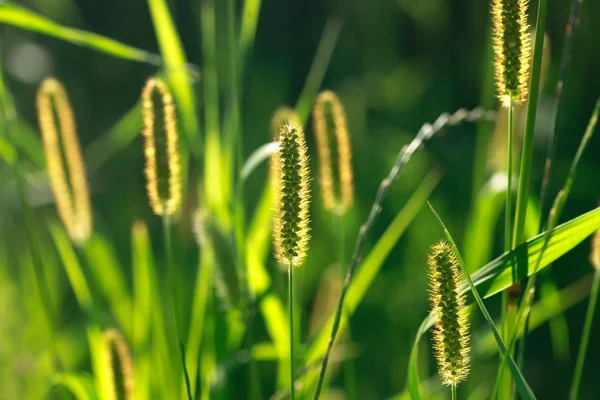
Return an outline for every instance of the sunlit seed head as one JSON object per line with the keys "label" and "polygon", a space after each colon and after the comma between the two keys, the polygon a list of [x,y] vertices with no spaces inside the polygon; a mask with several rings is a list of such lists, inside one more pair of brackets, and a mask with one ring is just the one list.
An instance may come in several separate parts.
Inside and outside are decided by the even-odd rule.
{"label": "sunlit seed head", "polygon": [[105,399],[114,400],[120,399],[129,400],[133,399],[134,377],[134,373],[132,361],[129,348],[123,336],[115,329],[110,329],[103,332],[104,359],[103,359],[106,377],[104,381],[105,385],[102,390]]}
{"label": "sunlit seed head", "polygon": [[[346,115],[343,107],[337,95],[331,91],[323,91],[318,95],[313,111],[313,121],[319,159],[319,167],[320,171],[319,178],[321,192],[325,209],[343,213],[352,205],[354,192],[353,181],[353,171],[351,163],[351,146],[348,132]],[[336,185],[333,172],[332,150],[329,143],[328,126],[327,120],[329,116],[333,119],[334,134],[337,144],[337,164],[339,195],[336,195]]]}
{"label": "sunlit seed head", "polygon": [[590,260],[592,265],[594,269],[600,270],[600,230],[598,230],[593,234],[592,239],[592,243],[590,256]]}
{"label": "sunlit seed head", "polygon": [[465,295],[459,293],[458,289],[462,276],[458,267],[451,245],[444,240],[432,246],[427,262],[429,270],[430,301],[435,321],[435,327],[433,333],[434,344],[433,346],[440,376],[444,385],[456,385],[466,379],[469,373],[469,330],[468,317],[465,307]]}
{"label": "sunlit seed head", "polygon": [[277,139],[280,149],[273,156],[272,167],[274,171],[273,175],[276,180],[274,194],[275,198],[274,227],[274,245],[275,257],[281,265],[298,266],[302,264],[308,248],[309,234],[309,206],[310,196],[308,158],[304,134],[302,128],[293,121],[288,121],[280,127]]}
{"label": "sunlit seed head", "polygon": [[529,65],[531,57],[531,41],[528,31],[529,27],[527,23],[527,12],[529,0],[492,0],[493,44],[495,55],[495,72],[498,97],[504,106],[508,107],[511,103],[518,104],[526,100],[529,74]]}
{"label": "sunlit seed head", "polygon": [[145,156],[146,160],[145,173],[147,181],[147,188],[150,204],[154,213],[158,215],[172,215],[179,209],[181,201],[181,180],[180,161],[178,145],[178,136],[174,103],[173,98],[165,82],[159,78],[153,77],[146,82],[142,92],[143,134],[145,141]]}
{"label": "sunlit seed head", "polygon": [[37,107],[40,130],[42,134],[50,184],[55,198],[59,215],[71,239],[78,245],[83,245],[90,237],[92,230],[91,204],[90,200],[85,167],[78,140],[74,115],[66,92],[62,84],[54,78],[47,78],[41,84],[37,93]]}

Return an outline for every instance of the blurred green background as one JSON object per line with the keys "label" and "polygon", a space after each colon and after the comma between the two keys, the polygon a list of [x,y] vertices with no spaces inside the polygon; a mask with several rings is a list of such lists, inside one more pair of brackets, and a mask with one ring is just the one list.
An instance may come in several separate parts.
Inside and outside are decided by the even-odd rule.
{"label": "blurred green background", "polygon": [[[441,112],[484,105],[494,110],[497,106],[490,77],[489,2],[476,0],[398,0],[284,1],[264,0],[261,7],[255,43],[242,74],[242,131],[244,156],[271,139],[268,122],[277,106],[296,104],[328,18],[336,17],[344,22],[321,88],[337,91],[346,109],[354,156],[356,202],[347,219],[345,238],[348,259],[360,225],[366,218],[381,179],[388,173],[398,151],[412,139],[423,123],[434,121]],[[51,38],[0,24],[1,65],[19,114],[37,131],[35,95],[40,80],[52,74],[66,84],[75,112],[83,149],[113,125],[137,102],[144,81],[157,71],[155,67],[116,58]],[[384,399],[404,390],[410,350],[416,329],[429,310],[425,265],[429,245],[443,235],[428,209],[423,208],[386,262],[351,321],[358,399]],[[462,241],[473,205],[475,144],[479,127],[481,140],[493,143],[491,125],[466,124],[446,129],[408,163],[383,206],[382,216],[366,242],[372,246],[431,167],[443,171],[443,178],[431,199],[453,233],[463,254],[470,253]],[[131,223],[138,218],[147,221],[160,258],[160,219],[153,216],[147,202],[143,172],[142,137],[89,174],[96,229],[113,240],[121,263],[129,268]],[[558,117],[555,168],[549,194],[552,198],[562,185],[600,90],[599,1],[587,0],[581,7],[581,24],[575,36],[572,62]],[[94,32],[152,52],[159,52],[147,4],[145,0],[32,0],[15,2],[61,24]],[[558,345],[547,324],[530,334],[523,372],[538,398],[566,398],[585,311],[585,300],[566,311]],[[10,267],[0,286],[0,400],[3,380],[27,381],[32,372],[29,358],[40,351],[28,310],[28,293],[16,289],[17,267]],[[299,299],[302,306],[302,343],[313,338],[308,330],[321,276],[337,260],[331,248],[338,241],[331,217],[322,209],[316,177],[317,167],[311,121],[305,128],[313,172],[312,235],[308,260],[298,275]],[[538,194],[542,175],[546,140],[552,129],[550,117],[570,3],[564,1],[549,3],[547,27],[551,57],[538,111],[531,192]],[[595,207],[600,196],[600,139],[596,134],[586,152],[563,218],[563,222]],[[24,246],[25,238],[10,169],[2,163],[0,194],[0,232],[6,259],[12,261]],[[199,0],[174,0],[169,3],[190,64],[202,65]],[[552,278],[560,289],[590,273],[588,240],[556,263],[542,281]],[[189,224],[184,221],[176,233],[181,292],[191,293],[198,258]],[[80,318],[67,282],[62,282],[60,327],[82,342]],[[593,361],[600,357],[600,340],[592,334],[581,394],[586,399],[600,398]],[[463,396],[484,381],[491,387],[496,370],[496,357],[476,358],[472,361],[473,378],[463,386]],[[40,225],[56,215],[51,194],[43,179],[30,196]],[[246,184],[246,203],[251,211],[261,193],[268,171],[263,165]],[[226,382],[235,398],[245,398],[245,374],[235,370]],[[259,367],[265,395],[270,395],[275,371],[267,362]],[[276,290],[285,295],[285,277],[268,259]],[[223,39],[223,13],[217,0],[217,44]],[[493,246],[495,255],[501,252],[502,225],[499,221]],[[268,339],[259,315],[255,321],[257,341]],[[485,160],[504,153],[503,146],[489,144]],[[494,170],[490,162],[476,167],[486,181]],[[22,352],[17,364],[4,356],[8,350]],[[498,295],[487,303],[497,316],[500,304]],[[202,69],[198,76],[192,76],[194,89],[202,90]],[[344,385],[342,372],[331,381],[332,387]],[[202,166],[192,164],[190,175],[200,177]],[[219,64],[227,56],[217,47]],[[227,84],[221,81],[220,93],[227,93]],[[474,321],[474,332],[486,329]],[[428,374],[436,373],[432,358]],[[47,240],[47,229],[40,228],[41,236]],[[594,332],[600,328],[596,318]]]}

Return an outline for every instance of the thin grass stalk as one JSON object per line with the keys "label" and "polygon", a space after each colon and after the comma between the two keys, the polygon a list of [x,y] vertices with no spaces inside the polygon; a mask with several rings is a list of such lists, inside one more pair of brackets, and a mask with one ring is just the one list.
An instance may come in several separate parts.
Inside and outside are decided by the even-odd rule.
{"label": "thin grass stalk", "polygon": [[453,126],[465,122],[471,122],[479,120],[493,120],[495,115],[493,112],[488,112],[479,107],[472,110],[460,109],[453,113],[442,113],[433,124],[426,123],[421,128],[411,143],[403,147],[397,156],[395,162],[387,176],[381,182],[366,221],[361,226],[355,243],[353,252],[335,313],[331,333],[325,354],[321,362],[321,367],[313,399],[319,399],[328,363],[341,321],[345,297],[361,258],[363,248],[368,234],[377,220],[382,209],[382,204],[386,197],[392,184],[398,177],[403,167],[417,150],[423,147],[423,144],[443,128],[447,126]]}
{"label": "thin grass stalk", "polygon": [[179,335],[178,304],[175,285],[176,272],[173,257],[173,250],[171,232],[172,228],[171,217],[169,214],[165,213],[162,218],[163,222],[163,237],[166,255],[167,265],[167,280],[168,290],[171,297],[170,302],[171,303],[175,345],[173,349],[180,352],[181,362],[176,370],[176,381],[178,389],[182,375],[185,381],[188,400],[192,400],[191,386],[185,363],[185,353],[183,345]]}
{"label": "thin grass stalk", "polygon": [[542,55],[547,9],[547,0],[539,0],[536,24],[535,41],[533,56],[533,62],[531,76],[525,133],[520,167],[519,182],[517,196],[515,220],[513,238],[513,249],[524,241],[524,232],[527,209],[527,203],[529,195],[531,165],[533,156],[533,143],[537,110],[537,105],[539,94]]}
{"label": "thin grass stalk", "polygon": [[590,334],[592,330],[592,324],[595,312],[599,290],[600,284],[600,269],[596,269],[593,277],[593,281],[587,310],[580,343],[572,384],[570,391],[569,398],[571,400],[577,400],[579,397],[580,384],[587,351]]}
{"label": "thin grass stalk", "polygon": [[452,384],[451,387],[451,392],[452,400],[456,400],[457,398],[456,388],[456,384]]}
{"label": "thin grass stalk", "polygon": [[295,380],[295,358],[294,323],[294,267],[292,259],[290,257],[289,261],[288,276],[288,306],[289,314],[290,336],[290,383],[290,396],[291,400],[295,400],[295,388],[294,384]]}
{"label": "thin grass stalk", "polygon": [[511,224],[512,216],[512,180],[513,158],[512,156],[513,152],[513,136],[514,114],[514,106],[511,99],[508,108],[508,136],[507,159],[507,183],[506,198],[505,221],[505,251],[511,250],[511,238],[512,228]]}

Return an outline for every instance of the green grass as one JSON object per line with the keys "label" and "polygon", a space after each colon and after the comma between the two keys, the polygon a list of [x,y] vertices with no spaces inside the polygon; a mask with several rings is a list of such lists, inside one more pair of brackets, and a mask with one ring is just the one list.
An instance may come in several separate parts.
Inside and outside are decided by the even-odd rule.
{"label": "green grass", "polygon": [[[452,244],[466,281],[456,290],[467,295],[473,335],[471,377],[458,388],[458,397],[513,399],[512,383],[522,399],[548,396],[541,378],[561,363],[574,366],[574,376],[552,377],[573,399],[598,393],[588,376],[595,369],[592,325],[600,278],[578,269],[587,253],[578,247],[600,228],[600,211],[592,188],[599,164],[592,156],[599,101],[584,133],[568,142],[581,144],[574,156],[561,149],[549,159],[568,178],[558,187],[546,181],[541,197],[532,189],[544,167],[538,161],[534,137],[547,110],[537,105],[545,94],[541,88],[543,32],[554,5],[538,1],[530,92],[524,129],[514,219],[511,214],[512,146],[520,142],[519,112],[509,112],[508,179],[486,161],[493,118],[489,42],[481,58],[481,90],[475,95],[486,108],[460,109],[423,126],[412,141],[408,132],[439,110],[452,106],[425,70],[402,44],[387,41],[400,32],[378,20],[401,10],[401,22],[408,15],[418,31],[433,36],[444,24],[421,25],[437,12],[401,3],[395,11],[379,5],[346,13],[329,10],[305,22],[300,10],[292,9],[294,18],[304,21],[301,29],[283,14],[289,10],[256,0],[180,2],[150,0],[142,3],[144,19],[126,22],[139,31],[141,45],[148,35],[160,55],[107,37],[108,27],[88,25],[89,11],[74,2],[61,9],[41,4],[34,12],[13,4],[0,4],[3,46],[0,75],[0,217],[2,240],[0,247],[0,381],[0,398],[116,399],[108,389],[114,377],[102,332],[115,328],[123,335],[132,357],[135,378],[131,399],[333,398],[338,391],[351,398],[427,398],[450,394],[434,375],[431,348],[420,343],[437,318],[428,313],[425,263],[428,246],[443,232]],[[276,151],[265,120],[279,104],[291,103],[308,132],[310,112],[319,90],[335,87],[347,109],[354,158],[356,202],[342,219],[332,224],[313,183],[311,244],[305,266],[286,277],[272,257],[273,182],[268,160]],[[79,248],[72,242],[56,214],[32,95],[37,79],[22,78],[15,64],[16,39],[55,51],[68,42],[87,49],[69,48],[66,53],[92,57],[98,66],[80,76],[78,60],[53,58],[55,76],[65,81],[82,114],[77,117],[93,199],[95,228],[89,241]],[[130,68],[143,81],[149,74],[164,76],[174,96],[181,140],[183,207],[171,218],[152,217],[143,189],[140,101],[117,101],[106,110],[100,92],[103,73],[118,75],[103,58],[121,58],[118,68]],[[567,116],[555,133],[577,132],[588,119],[586,104],[571,91],[568,103],[555,103]],[[528,283],[515,301],[514,313],[494,316],[493,297],[525,279]],[[338,261],[346,275],[321,300],[319,289],[326,267]],[[559,188],[551,211],[538,210],[539,200]],[[437,53],[435,76],[444,56],[425,41],[414,50]],[[590,295],[586,319],[569,311]],[[305,47],[279,42],[290,28]],[[424,103],[416,110],[402,103],[402,91]],[[571,348],[568,335],[582,332],[578,352]],[[474,7],[473,20],[489,20],[488,11]],[[529,347],[547,325],[552,337]],[[569,45],[562,56],[560,80],[566,76],[565,57],[571,57]],[[476,139],[470,138],[465,122],[477,122]],[[581,16],[590,31],[591,4]],[[389,55],[400,46],[407,62]],[[315,157],[311,164],[313,182],[320,168]],[[542,290],[532,296],[539,271]],[[423,209],[430,199],[440,213]],[[573,53],[574,63],[583,63],[579,52]],[[309,154],[316,155],[309,133]]]}

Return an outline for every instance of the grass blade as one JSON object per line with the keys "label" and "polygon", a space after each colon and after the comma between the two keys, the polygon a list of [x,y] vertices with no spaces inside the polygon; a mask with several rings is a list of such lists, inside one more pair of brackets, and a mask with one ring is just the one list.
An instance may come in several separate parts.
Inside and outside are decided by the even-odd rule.
{"label": "grass blade", "polygon": [[190,79],[189,66],[186,59],[182,44],[173,21],[166,0],[148,0],[150,12],[156,33],[158,43],[164,58],[164,63],[166,67],[166,73],[178,107],[178,111],[182,117],[182,122],[189,149],[194,151],[194,155],[199,149],[201,142],[199,134],[199,123],[196,111],[196,100],[190,85]]}
{"label": "grass blade", "polygon": [[60,387],[69,392],[77,400],[95,400],[97,397],[94,388],[93,377],[88,374],[80,374],[66,373],[57,376],[53,381],[52,391]]}
{"label": "grass blade", "polygon": [[156,65],[161,65],[161,58],[156,54],[130,46],[124,44],[112,39],[93,33],[63,26],[24,8],[10,4],[0,4],[0,22],[8,25],[54,37],[61,40],[108,54],[115,57]]}
{"label": "grass blade", "polygon": [[520,394],[525,399],[535,399],[535,396],[519,370],[496,328],[495,324],[488,312],[470,276],[467,268],[450,233],[437,213],[431,205],[430,203],[429,205],[436,218],[443,229],[446,237],[451,244],[455,253],[465,279],[477,303],[491,330],[504,357],[507,361]]}

